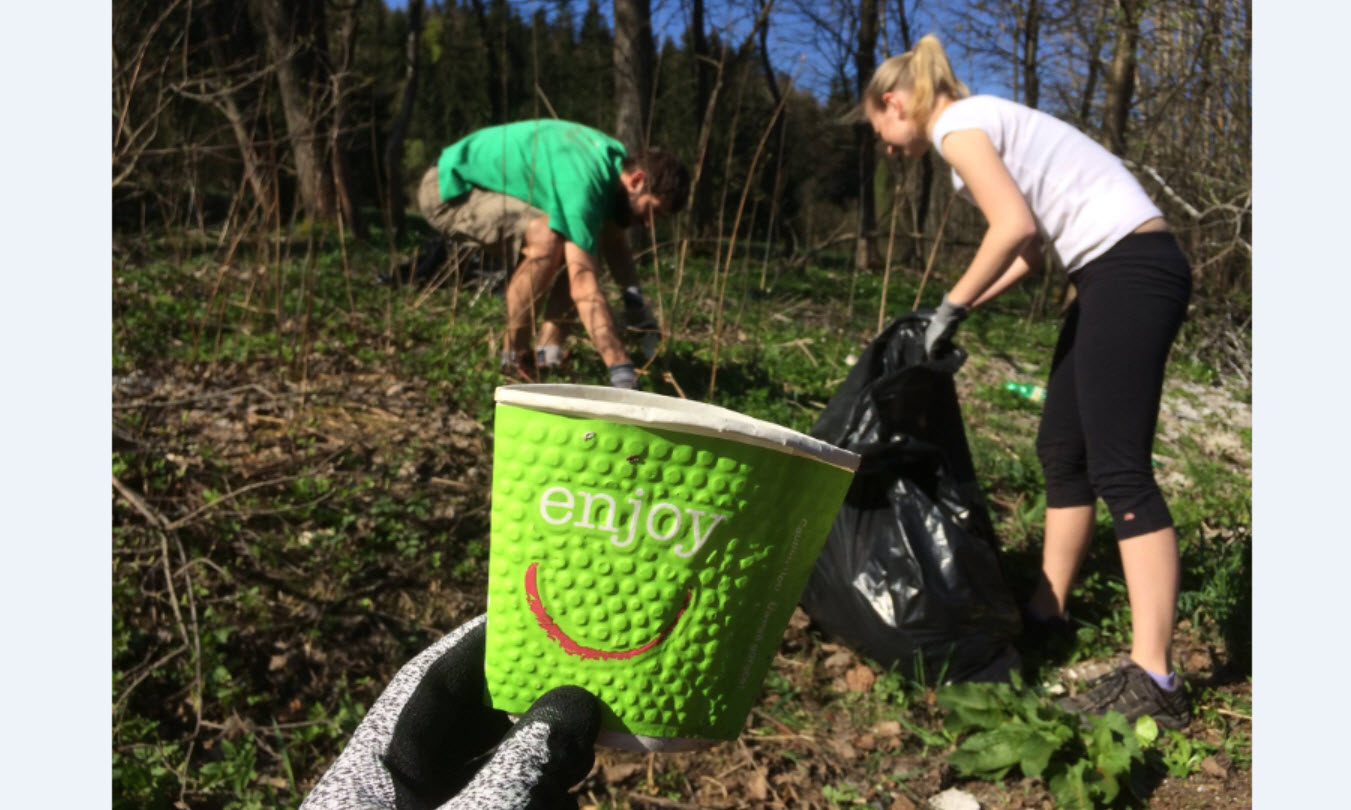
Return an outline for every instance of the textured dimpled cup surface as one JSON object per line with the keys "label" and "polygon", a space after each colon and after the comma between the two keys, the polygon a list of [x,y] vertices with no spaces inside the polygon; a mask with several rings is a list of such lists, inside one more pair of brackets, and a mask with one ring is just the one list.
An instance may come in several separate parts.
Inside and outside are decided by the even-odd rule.
{"label": "textured dimpled cup surface", "polygon": [[603,708],[602,745],[652,751],[691,750],[735,738],[747,716],[859,461],[858,456],[805,435],[718,407],[659,395],[591,385],[509,385],[497,389],[489,573],[486,673],[489,704],[512,714],[524,713],[539,695],[558,685],[578,684],[598,696]]}

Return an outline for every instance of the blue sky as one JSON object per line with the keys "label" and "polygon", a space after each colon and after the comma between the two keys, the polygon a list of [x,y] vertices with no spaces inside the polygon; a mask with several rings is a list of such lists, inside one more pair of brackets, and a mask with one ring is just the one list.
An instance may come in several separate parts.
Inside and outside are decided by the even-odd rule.
{"label": "blue sky", "polygon": [[[839,63],[844,44],[831,42],[819,32],[800,10],[802,6],[824,6],[809,0],[780,0],[771,15],[769,47],[772,64],[779,73],[795,74],[795,83],[822,98],[827,94],[835,65]],[[706,18],[710,31],[717,30],[724,41],[737,44],[744,39],[754,20],[753,3],[746,0],[706,0]],[[650,0],[654,27],[662,38],[678,39],[686,27],[689,11],[689,0]],[[947,43],[950,39],[941,20],[922,14],[911,23],[915,38],[932,31]],[[559,0],[509,0],[526,17],[541,7],[552,16],[559,5]],[[991,92],[1007,95],[1007,90],[988,78],[961,75],[974,92]],[[601,0],[599,7],[603,15],[612,23],[613,1]],[[570,4],[578,18],[587,6],[587,0],[571,0]],[[385,0],[386,7],[405,8],[408,0]],[[885,4],[885,10],[894,13],[892,4]],[[958,61],[958,54],[953,52],[954,63]],[[899,52],[899,45],[888,52]]]}

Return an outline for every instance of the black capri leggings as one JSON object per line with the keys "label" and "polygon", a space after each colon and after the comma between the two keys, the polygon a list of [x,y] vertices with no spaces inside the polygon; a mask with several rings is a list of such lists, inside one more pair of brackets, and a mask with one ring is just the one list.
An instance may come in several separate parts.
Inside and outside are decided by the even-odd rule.
{"label": "black capri leggings", "polygon": [[1055,351],[1036,447],[1046,481],[1048,508],[1090,505],[1100,496],[1110,511],[1118,541],[1172,526],[1172,517],[1153,477],[1151,457],[1167,356],[1184,316],[1191,293],[1191,269],[1171,233],[1157,232],[1129,235],[1071,276],[1078,295],[1067,314]]}

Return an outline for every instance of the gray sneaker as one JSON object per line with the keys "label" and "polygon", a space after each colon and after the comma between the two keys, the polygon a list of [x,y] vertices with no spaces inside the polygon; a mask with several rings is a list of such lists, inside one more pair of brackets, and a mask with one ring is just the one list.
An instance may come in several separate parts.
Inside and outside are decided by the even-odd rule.
{"label": "gray sneaker", "polygon": [[1183,684],[1174,690],[1165,690],[1141,667],[1127,658],[1115,669],[1089,683],[1085,692],[1057,700],[1056,705],[1062,709],[1077,714],[1101,715],[1112,710],[1120,712],[1131,722],[1144,715],[1149,715],[1161,726],[1172,729],[1181,729],[1189,725],[1191,719],[1190,702]]}

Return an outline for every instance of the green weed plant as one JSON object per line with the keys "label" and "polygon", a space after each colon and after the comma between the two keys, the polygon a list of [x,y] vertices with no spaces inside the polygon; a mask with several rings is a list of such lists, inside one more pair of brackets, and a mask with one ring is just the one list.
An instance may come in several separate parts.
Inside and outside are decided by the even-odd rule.
{"label": "green weed plant", "polygon": [[1090,810],[1108,807],[1125,797],[1144,798],[1143,779],[1146,763],[1145,751],[1159,738],[1159,727],[1150,717],[1141,717],[1133,726],[1117,711],[1101,717],[1080,717],[1058,709],[1024,688],[1015,674],[1012,684],[956,684],[938,690],[938,702],[947,712],[943,725],[947,732],[963,739],[947,757],[960,774],[999,782],[1014,771],[1044,780],[1062,810]]}

